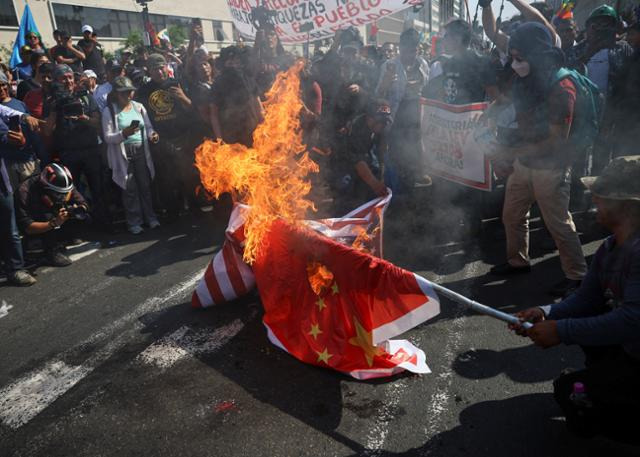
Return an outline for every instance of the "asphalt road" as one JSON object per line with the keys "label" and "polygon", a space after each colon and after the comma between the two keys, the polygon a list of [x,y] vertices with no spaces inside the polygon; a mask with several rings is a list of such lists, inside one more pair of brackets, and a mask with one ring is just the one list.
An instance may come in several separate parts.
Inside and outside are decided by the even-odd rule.
{"label": "asphalt road", "polygon": [[[38,268],[38,284],[26,290],[0,286],[0,456],[397,456],[489,456],[494,457],[640,455],[640,451],[599,438],[583,441],[567,433],[551,394],[551,381],[567,366],[580,367],[582,358],[576,348],[560,347],[543,351],[507,331],[503,323],[474,314],[442,298],[442,314],[405,335],[425,352],[433,374],[400,376],[384,381],[360,382],[327,370],[304,365],[270,344],[261,321],[261,307],[257,296],[201,313],[190,309],[190,295],[204,267],[221,242],[227,216],[214,212],[198,218],[189,218],[139,237],[120,235],[99,247],[91,244],[74,249],[75,264],[65,269]],[[533,236],[535,263],[532,274],[504,280],[486,275],[490,266],[502,260],[503,248],[496,225],[487,224],[483,242],[437,245],[417,223],[414,228],[387,238],[386,255],[390,260],[477,300],[509,312],[551,300],[544,291],[561,277],[557,253],[541,250],[543,236],[538,230]],[[598,237],[583,237],[587,254],[592,254],[599,244]]]}

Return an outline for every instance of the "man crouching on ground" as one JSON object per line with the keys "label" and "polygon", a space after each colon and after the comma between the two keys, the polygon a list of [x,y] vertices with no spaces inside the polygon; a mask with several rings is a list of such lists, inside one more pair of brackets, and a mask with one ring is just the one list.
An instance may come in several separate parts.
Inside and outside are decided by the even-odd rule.
{"label": "man crouching on ground", "polygon": [[[596,252],[585,278],[576,293],[556,304],[531,308],[516,314],[521,320],[535,323],[528,331],[517,325],[509,326],[521,335],[529,337],[536,345],[546,348],[562,343],[580,345],[585,354],[585,369],[569,373],[564,372],[554,383],[554,396],[566,415],[568,429],[584,437],[602,434],[613,439],[638,443],[637,422],[629,420],[625,413],[637,410],[640,405],[638,382],[640,378],[640,155],[616,158],[603,171],[602,176],[582,178],[582,182],[590,189],[597,209],[597,221],[613,233]],[[576,402],[576,392],[581,398]]]}

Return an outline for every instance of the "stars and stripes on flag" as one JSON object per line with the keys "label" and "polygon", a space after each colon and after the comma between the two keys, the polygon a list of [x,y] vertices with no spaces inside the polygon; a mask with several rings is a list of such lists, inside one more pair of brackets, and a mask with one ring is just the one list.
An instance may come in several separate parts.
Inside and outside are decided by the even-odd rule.
{"label": "stars and stripes on flag", "polygon": [[244,240],[242,225],[248,206],[237,205],[232,213],[223,248],[217,253],[193,294],[192,305],[197,308],[210,306],[237,298],[257,285],[265,312],[263,319],[270,341],[303,362],[339,371],[359,379],[366,379],[390,376],[404,370],[417,373],[429,373],[424,352],[408,341],[391,339],[439,314],[438,298],[427,280],[377,257],[366,251],[375,251],[381,248],[380,227],[384,210],[389,202],[389,196],[368,203],[341,218],[312,221],[296,226],[280,221],[274,222],[265,241],[265,246],[252,266],[242,263],[242,247]]}

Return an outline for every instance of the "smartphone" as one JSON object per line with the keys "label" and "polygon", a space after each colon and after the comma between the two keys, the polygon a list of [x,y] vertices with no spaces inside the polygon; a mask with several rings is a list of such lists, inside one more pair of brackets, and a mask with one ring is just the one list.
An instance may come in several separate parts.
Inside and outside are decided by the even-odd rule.
{"label": "smartphone", "polygon": [[130,127],[134,128],[138,128],[140,124],[140,121],[138,120],[135,120],[131,121]]}
{"label": "smartphone", "polygon": [[8,127],[10,131],[20,131],[20,124],[21,116],[17,115],[10,117]]}

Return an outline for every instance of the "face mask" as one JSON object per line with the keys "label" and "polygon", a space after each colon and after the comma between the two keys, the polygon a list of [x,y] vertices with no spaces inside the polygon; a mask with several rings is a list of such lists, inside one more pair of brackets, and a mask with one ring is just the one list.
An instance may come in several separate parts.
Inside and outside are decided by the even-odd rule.
{"label": "face mask", "polygon": [[524,61],[519,61],[513,60],[511,66],[518,76],[522,78],[526,77],[530,72],[530,66],[528,62]]}

